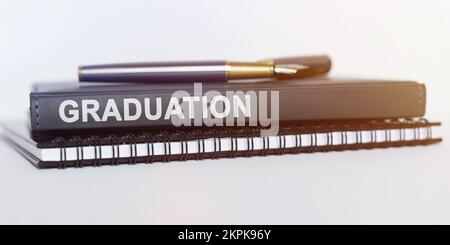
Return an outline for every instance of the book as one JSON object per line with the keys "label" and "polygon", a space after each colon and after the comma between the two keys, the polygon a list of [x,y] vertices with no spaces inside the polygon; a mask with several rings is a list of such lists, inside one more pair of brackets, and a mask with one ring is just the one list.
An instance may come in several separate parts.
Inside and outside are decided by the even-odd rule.
{"label": "book", "polygon": [[237,127],[262,126],[270,127],[274,123],[287,124],[301,121],[338,120],[383,119],[423,117],[425,112],[426,94],[425,85],[412,81],[392,81],[349,79],[342,80],[322,78],[280,81],[274,80],[245,83],[211,83],[197,84],[175,83],[144,84],[76,83],[42,84],[35,85],[30,95],[30,109],[31,135],[34,140],[47,142],[53,138],[60,135],[75,136],[114,132],[135,133],[147,131],[151,128],[155,130],[165,130],[169,128],[189,125],[194,127],[225,126]]}
{"label": "book", "polygon": [[88,136],[60,136],[44,141],[37,142],[31,138],[29,127],[25,124],[13,123],[3,125],[4,132],[2,137],[38,168],[60,168],[145,163],[210,159],[306,153],[412,146],[434,144],[440,142],[441,138],[436,136],[434,130],[441,124],[437,122],[430,122],[424,118],[406,119],[399,119],[325,121],[307,122],[301,121],[291,124],[281,126],[278,136],[261,137],[260,128],[256,127],[229,128],[225,127],[201,128],[186,127],[160,131],[151,130],[137,134],[123,133],[112,133],[106,136],[100,136],[95,134]]}

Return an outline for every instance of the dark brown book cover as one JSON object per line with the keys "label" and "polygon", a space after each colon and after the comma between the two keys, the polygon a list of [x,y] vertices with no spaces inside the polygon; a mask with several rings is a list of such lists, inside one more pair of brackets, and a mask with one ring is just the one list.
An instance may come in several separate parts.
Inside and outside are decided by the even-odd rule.
{"label": "dark brown book cover", "polygon": [[[426,94],[424,85],[413,81],[393,81],[350,79],[340,80],[323,78],[281,81],[277,80],[257,82],[239,83],[202,83],[202,92],[217,91],[224,95],[227,91],[247,93],[254,90],[257,99],[249,101],[252,106],[260,100],[260,92],[271,93],[276,90],[279,94],[279,118],[280,124],[303,121],[338,120],[355,120],[420,117],[425,113]],[[152,128],[169,128],[173,126],[170,120],[163,116],[154,120],[149,120],[143,115],[134,120],[118,120],[114,117],[109,117],[105,120],[98,120],[105,117],[104,111],[108,102],[113,102],[122,119],[124,111],[124,99],[131,99],[143,104],[150,101],[149,106],[155,106],[154,100],[159,98],[164,115],[174,92],[182,90],[194,94],[194,85],[184,83],[134,84],[102,83],[98,84],[88,83],[60,83],[58,84],[44,84],[36,85],[30,95],[30,109],[32,138],[36,140],[45,139],[49,136],[62,135],[94,134],[102,131],[111,132],[142,130],[148,130]],[[82,103],[87,100],[98,103],[98,113],[97,120],[91,116],[82,119]],[[68,108],[79,116],[68,123],[61,119],[61,113],[68,113]],[[68,107],[62,107],[63,103],[69,101]]]}

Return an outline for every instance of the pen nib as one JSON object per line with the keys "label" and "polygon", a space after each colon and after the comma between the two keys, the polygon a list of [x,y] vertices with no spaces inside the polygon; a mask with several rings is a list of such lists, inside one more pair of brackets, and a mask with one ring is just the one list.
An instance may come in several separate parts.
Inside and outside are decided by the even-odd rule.
{"label": "pen nib", "polygon": [[298,64],[276,64],[274,68],[274,72],[277,74],[294,74],[298,72],[296,71],[307,69],[310,67]]}

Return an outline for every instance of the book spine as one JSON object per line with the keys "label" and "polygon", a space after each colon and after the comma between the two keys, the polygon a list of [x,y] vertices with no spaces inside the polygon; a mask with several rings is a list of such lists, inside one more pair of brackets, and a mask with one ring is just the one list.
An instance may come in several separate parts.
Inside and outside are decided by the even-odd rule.
{"label": "book spine", "polygon": [[[200,126],[227,126],[231,122],[231,126],[254,126],[260,124],[267,125],[276,122],[287,122],[321,120],[379,119],[392,118],[419,117],[425,114],[425,86],[420,84],[409,84],[402,86],[380,86],[373,88],[369,85],[355,88],[350,87],[339,87],[304,89],[290,89],[250,91],[234,91],[231,97],[225,96],[228,91],[219,90],[217,95],[208,97],[203,95],[197,96],[192,91],[184,97],[176,96],[171,92],[136,91],[132,93],[96,94],[77,93],[73,94],[48,94],[30,93],[31,126],[33,139],[38,140],[38,136],[54,131],[59,133],[69,131],[76,132],[80,130],[95,132],[100,129],[109,130],[122,130],[157,127]],[[194,106],[190,108],[190,101]]]}

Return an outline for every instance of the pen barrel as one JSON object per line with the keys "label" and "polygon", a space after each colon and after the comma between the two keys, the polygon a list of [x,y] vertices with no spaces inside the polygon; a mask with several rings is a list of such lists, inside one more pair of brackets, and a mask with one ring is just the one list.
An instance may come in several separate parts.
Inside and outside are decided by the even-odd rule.
{"label": "pen barrel", "polygon": [[225,61],[200,61],[198,62],[170,62],[134,63],[122,64],[102,65],[80,66],[78,74],[79,78],[79,81],[88,82],[137,82],[141,83],[150,82],[154,83],[161,82],[223,82],[227,81],[227,76],[226,72],[228,67]]}

